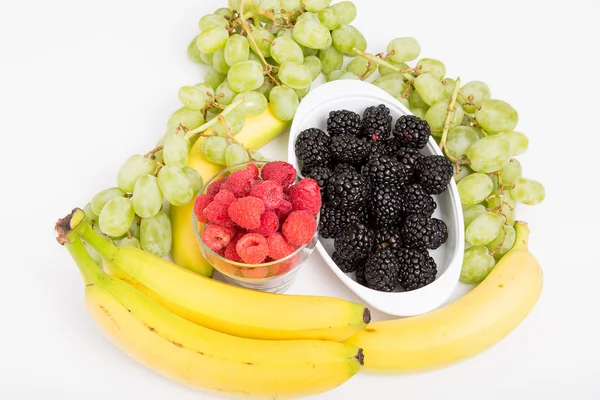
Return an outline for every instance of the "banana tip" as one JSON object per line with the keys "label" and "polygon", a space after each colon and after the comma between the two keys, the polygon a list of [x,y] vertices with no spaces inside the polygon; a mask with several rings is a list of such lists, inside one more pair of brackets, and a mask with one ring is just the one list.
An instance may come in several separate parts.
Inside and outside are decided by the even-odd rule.
{"label": "banana tip", "polygon": [[371,314],[369,308],[366,308],[365,306],[363,313],[363,320],[365,324],[366,324],[370,323],[371,319]]}
{"label": "banana tip", "polygon": [[364,353],[362,348],[359,348],[357,355],[355,357],[358,361],[361,366],[365,365],[364,364]]}
{"label": "banana tip", "polygon": [[83,221],[85,217],[85,213],[80,208],[75,208],[65,217],[58,220],[54,228],[57,234],[56,240],[62,245],[70,243],[70,241],[68,237],[68,233],[72,231],[76,227]]}

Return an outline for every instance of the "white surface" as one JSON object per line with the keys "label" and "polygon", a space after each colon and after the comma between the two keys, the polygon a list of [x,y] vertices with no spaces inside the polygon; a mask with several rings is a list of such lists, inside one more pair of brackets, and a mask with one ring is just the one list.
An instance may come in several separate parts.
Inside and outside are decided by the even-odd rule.
{"label": "white surface", "polygon": [[[406,317],[426,313],[444,304],[456,289],[461,269],[464,250],[464,229],[462,209],[456,184],[453,180],[448,189],[443,194],[434,197],[438,206],[434,215],[447,223],[449,236],[448,241],[435,251],[430,252],[438,267],[438,278],[429,285],[418,290],[387,293],[373,290],[359,284],[355,281],[354,274],[346,274],[340,270],[331,257],[334,251],[333,240],[320,238],[316,248],[325,262],[339,279],[344,284],[371,307],[390,315]],[[289,162],[295,166],[297,170],[301,169],[295,154],[295,143],[299,134],[306,129],[315,128],[326,130],[329,112],[340,109],[346,109],[362,114],[367,107],[384,104],[390,109],[394,125],[397,118],[403,115],[411,114],[409,110],[386,92],[369,83],[351,80],[342,80],[328,83],[315,89],[303,99],[290,130],[287,157]],[[425,154],[442,154],[432,137],[428,145],[421,151]]]}
{"label": "white surface", "polygon": [[[214,398],[168,381],[127,358],[98,331],[84,309],[82,280],[67,253],[54,242],[53,223],[75,206],[84,204],[100,189],[114,185],[117,168],[129,155],[150,149],[163,132],[167,117],[178,105],[176,93],[181,85],[197,82],[203,70],[186,60],[185,49],[196,31],[199,17],[225,4],[225,0],[124,1],[0,1],[0,102],[1,168],[2,276],[0,280],[1,327],[0,332],[0,399],[22,399],[210,399]],[[598,198],[599,96],[598,51],[600,3],[594,0],[552,1],[410,1],[359,0],[356,26],[366,33],[371,51],[382,51],[391,37],[412,35],[419,39],[424,55],[443,59],[451,76],[487,81],[496,97],[510,101],[520,112],[519,128],[531,137],[531,150],[521,158],[526,174],[547,184],[547,201],[539,207],[519,207],[519,218],[529,221],[532,230],[531,249],[546,271],[543,295],[529,317],[501,343],[475,358],[441,370],[417,375],[384,377],[361,374],[334,391],[318,396],[320,400],[401,398],[427,400],[454,399],[599,399],[600,393],[598,308],[600,275]],[[295,293],[321,293],[357,300],[315,253],[291,291]],[[268,155],[286,155],[285,135],[267,147]]]}

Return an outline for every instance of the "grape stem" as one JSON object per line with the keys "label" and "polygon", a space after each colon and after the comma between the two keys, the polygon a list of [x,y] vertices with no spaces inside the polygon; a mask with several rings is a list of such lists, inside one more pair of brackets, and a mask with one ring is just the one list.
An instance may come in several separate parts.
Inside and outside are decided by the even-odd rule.
{"label": "grape stem", "polygon": [[163,146],[161,145],[156,147],[144,155],[145,158],[151,158],[152,160],[156,159],[156,153],[163,149]]}
{"label": "grape stem", "polygon": [[[197,128],[192,130],[187,131],[185,135],[186,139],[190,140],[190,139],[194,138],[214,125],[220,119],[214,118]],[[236,100],[226,107],[219,115],[220,116],[225,117],[234,110],[245,101],[245,97],[242,96]]]}
{"label": "grape stem", "polygon": [[448,132],[451,125],[451,115],[454,114],[454,123],[458,115],[457,115],[456,111],[456,102],[460,86],[461,77],[456,78],[456,82],[447,110],[447,114],[445,119],[443,132],[441,141],[439,146],[441,151],[444,151],[447,139]]}
{"label": "grape stem", "polygon": [[228,125],[224,117],[221,114],[216,117],[222,122],[222,123],[226,130],[226,138],[228,142],[241,146],[246,152],[248,155],[250,161],[256,161],[252,156],[250,150],[244,146],[238,141],[237,141],[231,133],[230,127]]}
{"label": "grape stem", "polygon": [[505,187],[510,187],[514,188],[514,185],[503,184],[501,176],[499,171],[489,174],[491,177],[496,176],[498,181],[499,194],[489,196],[485,199],[488,201],[494,198],[500,198],[500,204],[495,207],[485,209],[488,211],[497,211],[499,215],[501,215],[504,219],[506,224],[508,224],[509,218],[504,212],[503,208],[506,204],[512,212],[515,209],[509,204],[504,201]]}
{"label": "grape stem", "polygon": [[374,55],[366,53],[355,47],[352,50],[362,57],[366,59],[379,65],[382,65],[392,70],[401,74],[403,78],[412,83],[415,78],[413,75],[408,73],[411,70],[413,70],[413,68],[406,69],[402,69],[384,60],[381,55]]}
{"label": "grape stem", "polygon": [[[475,117],[472,116],[466,113],[465,114],[465,115],[470,122],[471,126],[476,127],[481,127],[477,122]],[[484,135],[484,136],[488,136],[487,131],[486,133],[483,129],[481,130]]]}

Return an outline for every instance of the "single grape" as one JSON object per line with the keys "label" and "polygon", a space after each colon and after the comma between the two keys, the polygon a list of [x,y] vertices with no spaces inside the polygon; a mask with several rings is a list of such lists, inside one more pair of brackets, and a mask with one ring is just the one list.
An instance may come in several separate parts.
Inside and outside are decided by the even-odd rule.
{"label": "single grape", "polygon": [[340,52],[333,46],[331,46],[326,49],[320,50],[319,54],[319,58],[322,63],[322,72],[328,76],[332,71],[341,69],[343,65],[344,55]]}
{"label": "single grape", "polygon": [[245,61],[234,65],[230,70],[228,74],[228,80],[230,85],[233,90],[239,93],[254,90],[262,86],[264,82],[263,68],[257,61]]}
{"label": "single grape", "polygon": [[121,236],[127,232],[135,216],[135,213],[131,201],[124,197],[113,197],[105,204],[99,216],[99,228],[107,235],[115,237]]}
{"label": "single grape", "polygon": [[318,49],[314,49],[301,45],[300,46],[301,50],[302,49],[304,58],[305,57],[312,56],[317,56],[319,52],[319,50]]}
{"label": "single grape", "polygon": [[86,205],[83,209],[83,210],[85,214],[85,220],[88,224],[92,226],[95,225],[98,219],[98,215],[94,213],[92,209],[91,202],[90,202],[86,204]]}
{"label": "single grape", "polygon": [[520,162],[515,158],[511,158],[508,164],[503,168],[499,171],[501,179],[503,184],[515,184],[518,179],[522,178],[522,166]]}
{"label": "single grape", "polygon": [[[399,73],[399,71],[397,71],[387,66],[383,65],[379,65],[378,69],[381,76],[386,76],[393,73]],[[389,63],[398,68],[400,70],[407,69],[411,68],[405,63],[399,63],[399,64],[391,62],[390,60],[385,60]]]}
{"label": "single grape", "polygon": [[442,61],[430,58],[422,58],[417,64],[420,74],[429,73],[434,76],[437,80],[441,81],[444,77],[446,73],[446,68]]}
{"label": "single grape", "polygon": [[400,37],[392,40],[388,45],[387,49],[387,53],[388,59],[395,63],[401,63],[414,60],[419,56],[421,51],[421,47],[416,39],[409,37]]}
{"label": "single grape", "polygon": [[518,123],[518,113],[511,105],[501,100],[486,100],[481,103],[481,107],[476,110],[475,116],[477,121],[487,132],[492,133],[509,132],[514,130]]}
{"label": "single grape", "polygon": [[487,248],[483,246],[477,246],[469,248],[465,251],[460,278],[461,282],[471,284],[479,283],[486,278],[495,266],[495,259],[489,253]]}
{"label": "single grape", "polygon": [[257,115],[263,112],[267,108],[268,104],[267,98],[261,93],[257,91],[250,91],[238,94],[234,99],[234,102],[243,97],[245,99],[243,103],[239,106],[238,105],[238,110],[248,117]]}
{"label": "single grape", "polygon": [[171,251],[172,241],[172,227],[168,216],[164,212],[160,212],[153,217],[142,219],[140,230],[140,241],[143,250],[160,257],[164,257]]}
{"label": "single grape", "polygon": [[158,184],[157,178],[152,175],[148,174],[140,177],[136,182],[131,200],[135,213],[141,217],[146,218],[153,216],[161,210],[163,202],[163,196]]}
{"label": "single grape", "polygon": [[197,128],[202,125],[205,121],[203,114],[199,111],[190,109],[185,107],[182,107],[174,112],[169,118],[167,125],[169,130],[174,130],[180,125],[182,125],[188,129],[193,129]]}
{"label": "single grape", "polygon": [[[373,81],[373,84],[384,90],[391,95],[395,97],[402,96],[406,89],[406,84],[403,79],[401,74],[397,73],[392,73],[381,77]],[[402,99],[404,100],[409,101],[406,99]]]}
{"label": "single grape", "polygon": [[291,28],[283,28],[277,33],[277,37],[288,37],[293,39],[293,29]]}
{"label": "single grape", "polygon": [[205,138],[200,145],[200,151],[205,158],[209,161],[216,164],[222,165],[226,165],[225,158],[225,152],[228,146],[229,146],[229,142],[223,137],[214,136]]}
{"label": "single grape", "polygon": [[257,54],[261,54],[265,57],[271,57],[271,42],[275,39],[274,35],[263,27],[254,27],[252,31],[251,35],[256,45],[255,47],[252,41],[249,43],[252,50]]}
{"label": "single grape", "polygon": [[268,98],[271,91],[274,87],[275,86],[274,82],[270,79],[265,79],[265,80],[262,86],[255,90],[261,93],[267,98]]}
{"label": "single grape", "polygon": [[140,233],[140,226],[141,218],[136,216],[133,221],[129,228],[128,234],[132,235],[131,236],[139,239]]}
{"label": "single grape", "polygon": [[229,21],[220,15],[214,14],[209,14],[211,15],[206,15],[202,17],[199,21],[199,26],[200,32],[205,31],[213,27],[217,27],[228,28],[229,26]]}
{"label": "single grape", "polygon": [[319,50],[327,48],[331,45],[332,38],[329,30],[319,22],[318,20],[306,19],[297,22],[293,29],[293,35],[294,39],[297,43],[310,48]]}
{"label": "single grape", "polygon": [[520,132],[514,131],[506,133],[499,133],[498,136],[503,136],[507,138],[511,142],[512,148],[513,156],[517,156],[525,153],[529,146],[529,141],[528,137],[524,134]]}
{"label": "single grape", "polygon": [[270,93],[270,106],[273,113],[277,118],[283,121],[289,121],[293,119],[299,105],[299,100],[296,93],[292,88],[285,86],[277,86],[272,89]]}
{"label": "single grape", "polygon": [[[432,135],[437,136],[441,136],[446,118],[448,114],[448,109],[450,100],[446,99],[439,102],[430,107],[426,113],[425,118],[432,130]],[[464,115],[464,112],[462,108],[459,104],[455,104],[456,110],[450,113],[450,124],[449,129],[453,129],[460,124]]]}
{"label": "single grape", "polygon": [[440,102],[446,98],[444,88],[442,84],[438,78],[433,75],[429,73],[423,73],[418,76],[414,81],[414,86],[416,90],[419,94],[423,101],[430,106]]}
{"label": "single grape", "polygon": [[341,80],[347,79],[354,80],[361,80],[354,73],[348,72],[341,70],[337,70],[328,75],[328,81]]}
{"label": "single grape", "polygon": [[335,49],[344,54],[348,55],[354,51],[352,50],[356,45],[356,37],[355,30],[349,25],[341,24],[339,27],[332,31],[331,35]]}
{"label": "single grape", "polygon": [[441,82],[444,87],[444,91],[445,95],[447,98],[452,96],[454,90],[456,85],[456,81],[454,79],[450,78],[444,78]]}
{"label": "single grape", "polygon": [[302,3],[305,9],[310,12],[317,12],[329,6],[330,5],[332,0],[302,0]]}
{"label": "single grape", "polygon": [[278,34],[282,29],[283,28],[279,25],[276,26],[274,22],[271,20],[265,17],[261,17],[261,22],[265,22],[265,29],[272,33],[273,35],[277,36]]}
{"label": "single grape", "polygon": [[541,203],[545,198],[545,189],[543,185],[539,182],[534,180],[522,178],[515,181],[515,186],[511,192],[514,199],[521,203],[528,205],[535,205]]}
{"label": "single grape", "polygon": [[348,25],[354,21],[357,15],[357,10],[355,5],[350,1],[342,1],[331,6],[330,9],[334,11],[337,20],[339,24],[344,24]]}
{"label": "single grape", "polygon": [[472,173],[472,170],[465,165],[461,166],[459,171],[457,173],[457,169],[456,165],[453,165],[453,169],[454,173],[453,177],[457,183],[461,181]]}
{"label": "single grape", "polygon": [[122,197],[126,194],[122,190],[117,187],[106,189],[96,194],[92,199],[91,204],[91,208],[94,214],[99,216],[106,203],[111,199],[117,197]]}
{"label": "single grape", "polygon": [[209,67],[207,71],[204,79],[204,83],[208,85],[214,90],[218,88],[220,84],[224,82],[227,76],[226,74],[222,74],[217,71],[212,67]]}
{"label": "single grape", "polygon": [[202,54],[197,46],[196,41],[197,43],[197,36],[192,39],[192,40],[189,44],[187,50],[188,58],[193,61],[197,63],[204,63],[202,56]]}
{"label": "single grape", "polygon": [[368,79],[372,74],[376,72],[377,68],[374,63],[370,63],[365,57],[358,56],[349,63],[347,67],[347,71],[352,73],[358,76],[363,80]]}
{"label": "single grape", "polygon": [[465,208],[463,208],[463,214],[464,226],[465,230],[466,230],[473,220],[479,216],[487,212],[486,207],[480,204],[478,204]]}
{"label": "single grape", "polygon": [[[516,220],[516,212],[517,202],[511,195],[512,191],[505,191],[503,198],[503,203],[499,197],[494,197],[488,201],[488,209],[498,216],[500,216],[504,224],[512,226]],[[493,195],[498,195],[498,192],[494,192]]]}
{"label": "single grape", "polygon": [[401,103],[401,104],[407,108],[409,107],[409,103],[408,99],[404,98],[402,95],[398,95],[393,97]]}
{"label": "single grape", "polygon": [[[352,29],[355,35],[354,47],[364,52],[367,48],[368,45],[366,39],[362,33],[355,27],[354,26],[350,26]],[[348,53],[349,56],[354,57],[358,56],[358,53],[352,51]]]}
{"label": "single grape", "polygon": [[249,54],[250,53],[248,39],[244,36],[236,34],[230,37],[226,44],[224,48],[224,58],[226,63],[231,67],[238,63],[248,60]]}
{"label": "single grape", "polygon": [[411,90],[408,98],[411,108],[419,108],[425,111],[426,112],[431,107],[425,103],[416,90]]}
{"label": "single grape", "polygon": [[301,0],[281,0],[281,8],[287,12],[288,13],[290,13],[295,10],[300,9],[302,5]]}
{"label": "single grape", "polygon": [[142,249],[140,241],[137,238],[133,237],[132,238],[124,237],[124,238],[120,240],[115,244],[119,247],[134,247],[140,249]]}
{"label": "single grape", "polygon": [[222,48],[213,53],[212,63],[212,67],[218,72],[222,74],[227,74],[230,68],[225,59],[225,52],[224,48]]}
{"label": "single grape", "polygon": [[320,74],[322,70],[323,66],[321,61],[318,57],[314,56],[307,56],[304,60],[304,64],[309,70],[311,74],[312,80],[315,80]]}
{"label": "single grape", "polygon": [[290,62],[303,63],[304,57],[302,50],[298,44],[291,38],[286,36],[282,36],[275,39],[271,47],[271,55],[274,60],[280,65],[286,62]]}
{"label": "single grape", "polygon": [[213,57],[214,53],[210,53],[210,54],[200,52],[200,57],[203,63],[208,64],[206,65],[212,66],[213,61]]}
{"label": "single grape", "polygon": [[229,167],[233,166],[233,165],[249,161],[249,157],[247,151],[240,145],[236,144],[232,144],[228,146],[225,152],[225,158],[226,166]]}
{"label": "single grape", "polygon": [[178,96],[181,103],[187,108],[194,110],[201,110],[205,108],[208,101],[210,101],[212,96],[209,95],[206,90],[202,90],[202,89],[195,86],[184,86],[179,89]]}
{"label": "single grape", "polygon": [[229,33],[224,27],[218,26],[213,26],[205,30],[200,33],[197,38],[197,45],[200,51],[204,53],[213,53],[219,49],[224,47],[229,37]]}
{"label": "single grape", "polygon": [[204,185],[204,182],[202,177],[195,169],[186,166],[182,170],[185,174],[192,184],[193,189],[194,191],[194,195],[197,195]]}
{"label": "single grape", "polygon": [[486,212],[476,217],[469,225],[466,230],[465,235],[466,241],[475,246],[486,245],[496,238],[502,229],[503,223],[502,219],[499,216],[492,212]]}
{"label": "single grape", "polygon": [[468,206],[475,205],[484,201],[491,193],[493,189],[493,184],[491,179],[485,174],[479,173],[475,173],[466,177],[459,182],[457,186],[461,202],[463,206]]}
{"label": "single grape", "polygon": [[253,159],[257,161],[261,161],[266,159],[263,154],[258,151],[251,151],[251,155]]}
{"label": "single grape", "polygon": [[511,144],[509,140],[502,136],[497,136],[495,135],[482,138],[470,147],[467,154],[470,161],[471,161],[470,166],[475,172],[490,173],[500,170],[508,164],[512,155]]}
{"label": "single grape", "polygon": [[224,105],[228,105],[232,103],[237,93],[231,86],[228,80],[226,80],[218,86],[215,92],[215,96],[217,100],[217,103]]}
{"label": "single grape", "polygon": [[281,9],[281,1],[279,0],[260,0],[259,4],[258,5],[258,10],[262,12],[267,11],[274,11],[279,12]]}
{"label": "single grape", "polygon": [[132,192],[136,181],[140,176],[154,172],[156,168],[156,162],[141,155],[133,155],[126,160],[124,164],[120,168],[117,177],[117,185],[123,192],[130,193]]}
{"label": "single grape", "polygon": [[184,206],[192,200],[194,193],[192,184],[185,174],[180,168],[170,165],[162,167],[158,174],[158,184],[166,200],[171,204],[177,206]]}
{"label": "single grape", "polygon": [[303,89],[309,86],[312,81],[312,77],[310,69],[305,66],[305,65],[293,62],[287,62],[281,66],[278,72],[278,76],[282,83],[294,89]]}
{"label": "single grape", "polygon": [[513,227],[508,225],[504,225],[502,229],[496,238],[491,242],[486,245],[486,246],[490,252],[496,251],[494,254],[494,258],[497,260],[501,259],[504,254],[511,250],[515,243],[516,237],[516,233]]}
{"label": "single grape", "polygon": [[[457,101],[462,105],[466,112],[473,114],[477,111],[477,106],[481,105],[483,101],[491,99],[491,93],[490,89],[486,83],[479,81],[470,81],[461,87],[460,90],[461,95],[457,97]],[[468,99],[471,104],[466,104]]]}
{"label": "single grape", "polygon": [[457,126],[449,131],[447,137],[446,148],[447,154],[454,158],[459,159],[464,156],[466,156],[470,147],[479,140],[477,132],[470,126]]}
{"label": "single grape", "polygon": [[163,157],[165,165],[172,165],[181,168],[187,164],[188,160],[189,147],[189,142],[185,137],[183,131],[178,132],[180,133],[168,132],[165,136],[165,140],[163,150]]}
{"label": "single grape", "polygon": [[231,19],[233,15],[232,11],[228,8],[218,8],[214,13],[214,14],[219,15],[227,19]]}
{"label": "single grape", "polygon": [[336,13],[332,7],[328,7],[320,11],[318,15],[320,23],[331,31],[338,27],[340,23],[338,20]]}
{"label": "single grape", "polygon": [[242,111],[238,109],[230,111],[225,117],[225,121],[226,127],[221,120],[215,123],[212,128],[215,133],[220,136],[223,137],[227,136],[228,130],[230,134],[234,135],[241,131],[245,123],[245,117]]}

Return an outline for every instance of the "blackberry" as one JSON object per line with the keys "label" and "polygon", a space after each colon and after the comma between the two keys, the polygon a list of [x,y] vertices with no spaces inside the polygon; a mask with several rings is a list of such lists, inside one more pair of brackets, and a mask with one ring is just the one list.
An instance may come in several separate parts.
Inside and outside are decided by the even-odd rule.
{"label": "blackberry", "polygon": [[356,282],[363,286],[368,287],[368,282],[366,281],[365,272],[366,268],[365,267],[365,263],[363,263],[357,268],[356,273]]}
{"label": "blackberry", "polygon": [[406,217],[401,230],[401,237],[404,245],[410,248],[420,248],[424,247],[433,250],[438,248],[447,241],[448,233],[446,224],[441,220],[417,214],[413,214]]}
{"label": "blackberry", "polygon": [[334,244],[335,249],[339,257],[348,260],[353,260],[362,259],[367,257],[373,245],[374,237],[373,231],[365,225],[356,223],[347,226],[335,239]]}
{"label": "blackberry", "polygon": [[361,117],[356,113],[346,110],[339,110],[329,112],[329,117],[327,121],[327,130],[330,136],[333,136],[341,134],[347,134],[357,136],[360,134],[361,124]]}
{"label": "blackberry", "polygon": [[377,250],[372,256],[368,258],[365,267],[365,278],[370,288],[380,291],[388,292],[392,292],[396,287],[400,270],[400,263],[396,256],[395,251],[386,247],[385,249]]}
{"label": "blackberry", "polygon": [[370,195],[370,187],[365,177],[357,172],[344,172],[334,175],[329,181],[327,188],[327,195],[329,200],[336,208],[344,210],[354,209],[365,205]]}
{"label": "blackberry", "polygon": [[359,210],[342,210],[334,208],[331,204],[324,204],[321,209],[319,225],[319,233],[322,238],[334,238],[340,234],[345,229],[347,225],[355,223],[362,223],[366,221],[366,216],[364,212]]}
{"label": "blackberry", "polygon": [[356,167],[349,164],[344,163],[340,163],[339,165],[338,163],[334,169],[334,175],[336,175],[343,172],[357,172],[357,168]]}
{"label": "blackberry", "polygon": [[403,213],[406,215],[411,214],[421,214],[430,217],[436,209],[437,205],[432,196],[426,193],[419,184],[413,183],[402,188],[401,196],[403,209]]}
{"label": "blackberry", "polygon": [[394,135],[404,146],[419,149],[424,148],[427,144],[431,135],[431,130],[429,124],[425,121],[413,115],[402,115],[397,121],[394,130]]}
{"label": "blackberry", "polygon": [[400,147],[395,155],[400,164],[404,166],[410,172],[411,180],[413,179],[414,174],[415,170],[415,166],[419,160],[426,157],[420,153],[418,149],[407,147]]}
{"label": "blackberry", "polygon": [[384,226],[394,224],[396,224],[401,217],[403,208],[402,201],[400,194],[400,190],[396,185],[392,184],[390,185],[377,185],[373,191],[372,197],[369,205],[372,218],[374,223],[378,226]]}
{"label": "blackberry", "polygon": [[378,229],[375,234],[375,243],[374,248],[379,249],[387,247],[394,249],[401,247],[402,244],[400,234],[400,229],[399,225],[394,224],[394,225],[385,226]]}
{"label": "blackberry", "polygon": [[298,137],[295,144],[295,153],[299,160],[302,161],[304,168],[309,170],[314,167],[319,166],[328,166],[331,162],[332,159],[330,150],[331,144],[331,138],[326,133],[319,129],[315,128],[311,128],[301,132]]}
{"label": "blackberry", "polygon": [[303,176],[307,178],[311,178],[315,180],[321,189],[321,196],[324,198],[326,195],[326,187],[329,180],[333,175],[333,171],[326,167],[318,166],[311,169],[310,171],[306,172],[303,171]]}
{"label": "blackberry", "polygon": [[395,157],[398,151],[400,150],[401,146],[400,142],[395,138],[385,140],[377,140],[370,143],[371,145],[370,152],[373,153],[394,157]]}
{"label": "blackberry", "polygon": [[408,182],[408,173],[395,158],[377,154],[371,154],[364,168],[363,173],[373,185],[390,185],[394,184],[398,186],[403,185]]}
{"label": "blackberry", "polygon": [[392,116],[390,114],[390,110],[384,105],[382,104],[378,106],[367,107],[363,115],[363,119],[361,129],[361,136],[373,140],[387,139],[390,135],[391,131]]}
{"label": "blackberry", "polygon": [[435,280],[437,273],[437,267],[432,257],[425,250],[402,248],[396,251],[400,266],[399,273],[399,283],[402,288],[408,291],[415,290],[430,284]]}
{"label": "blackberry", "polygon": [[453,175],[453,168],[451,162],[441,155],[432,155],[419,160],[415,166],[415,180],[422,186],[426,193],[431,194],[440,194],[445,191]]}
{"label": "blackberry", "polygon": [[332,156],[335,161],[349,164],[355,166],[362,164],[370,152],[370,146],[364,138],[360,138],[347,134],[339,134],[331,138],[331,152]]}
{"label": "blackberry", "polygon": [[365,264],[366,259],[348,260],[340,258],[338,253],[334,252],[332,255],[332,258],[335,264],[339,267],[342,272],[347,273],[355,272],[360,266]]}

